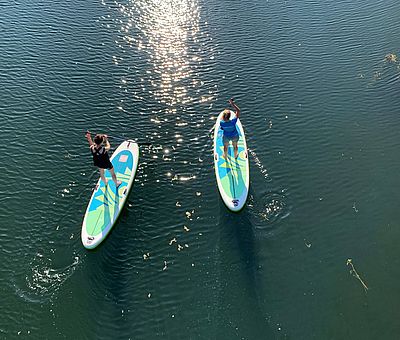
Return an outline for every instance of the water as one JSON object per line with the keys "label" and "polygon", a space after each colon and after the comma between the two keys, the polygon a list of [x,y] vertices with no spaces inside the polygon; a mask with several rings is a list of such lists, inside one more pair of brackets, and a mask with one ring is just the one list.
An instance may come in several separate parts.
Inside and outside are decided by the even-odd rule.
{"label": "water", "polygon": [[[1,2],[0,39],[0,109],[3,139],[0,218],[1,338],[74,339],[395,339],[400,333],[397,279],[400,274],[398,255],[399,223],[398,196],[400,162],[398,149],[400,64],[385,61],[385,55],[400,52],[399,2],[393,0],[381,1],[301,2],[256,0],[248,3],[219,0],[113,1],[83,2]],[[152,146],[142,145],[140,165],[132,194],[120,220],[105,242],[94,251],[84,251],[79,237],[82,218],[98,175],[92,164],[84,136],[85,129],[152,142]],[[212,143],[209,133],[215,117],[233,95],[241,108],[250,153],[251,191],[246,208],[239,215],[228,212],[218,196],[212,164]],[[349,273],[348,258],[369,289],[365,291],[360,281]]]}

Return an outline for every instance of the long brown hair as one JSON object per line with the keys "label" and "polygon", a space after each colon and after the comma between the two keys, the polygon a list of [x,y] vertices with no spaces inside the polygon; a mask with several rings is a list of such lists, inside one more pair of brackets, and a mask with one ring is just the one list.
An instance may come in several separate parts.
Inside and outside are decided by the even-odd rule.
{"label": "long brown hair", "polygon": [[101,134],[97,134],[94,138],[94,143],[99,146],[104,140],[104,136]]}
{"label": "long brown hair", "polygon": [[223,120],[226,121],[230,119],[230,117],[231,113],[229,109],[225,109],[223,113]]}

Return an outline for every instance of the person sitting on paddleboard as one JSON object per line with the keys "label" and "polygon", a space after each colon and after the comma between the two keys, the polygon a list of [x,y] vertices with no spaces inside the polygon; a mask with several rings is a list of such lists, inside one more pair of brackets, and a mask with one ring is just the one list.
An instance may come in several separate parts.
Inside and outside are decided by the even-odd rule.
{"label": "person sitting on paddleboard", "polygon": [[220,123],[220,126],[223,131],[224,156],[227,159],[227,154],[229,143],[231,140],[234,148],[234,155],[236,160],[238,156],[238,146],[239,134],[236,128],[236,122],[240,115],[240,110],[238,106],[234,102],[233,98],[229,100],[230,105],[235,109],[236,118],[230,119],[231,113],[230,109],[225,109],[223,113],[222,119]]}
{"label": "person sitting on paddleboard", "polygon": [[121,185],[121,181],[118,181],[112,164],[110,158],[108,154],[108,150],[110,150],[110,144],[108,140],[107,135],[97,134],[92,141],[90,130],[89,132],[87,130],[86,135],[93,158],[94,165],[98,167],[100,172],[100,176],[105,185],[107,185],[107,181],[105,177],[105,169],[108,169],[110,172],[113,180],[117,188]]}

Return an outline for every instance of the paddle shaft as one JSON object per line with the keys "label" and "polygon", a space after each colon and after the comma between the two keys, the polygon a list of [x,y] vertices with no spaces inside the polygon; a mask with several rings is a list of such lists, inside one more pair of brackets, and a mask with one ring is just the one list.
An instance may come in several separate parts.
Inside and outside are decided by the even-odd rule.
{"label": "paddle shaft", "polygon": [[[128,138],[123,136],[110,135],[106,134],[107,138],[110,138],[115,140],[124,141],[128,140]],[[135,141],[137,144],[142,145],[152,145],[152,143],[148,142],[139,142]],[[86,131],[89,132],[90,132],[90,130]]]}

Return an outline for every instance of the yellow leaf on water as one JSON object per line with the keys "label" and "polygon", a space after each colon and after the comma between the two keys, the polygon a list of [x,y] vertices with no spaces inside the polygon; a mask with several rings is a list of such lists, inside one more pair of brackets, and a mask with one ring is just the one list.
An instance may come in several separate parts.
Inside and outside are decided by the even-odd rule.
{"label": "yellow leaf on water", "polygon": [[387,62],[396,63],[397,61],[397,56],[395,54],[391,53],[387,54],[385,57],[385,61]]}

